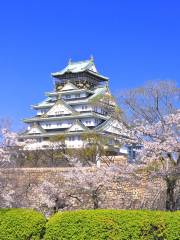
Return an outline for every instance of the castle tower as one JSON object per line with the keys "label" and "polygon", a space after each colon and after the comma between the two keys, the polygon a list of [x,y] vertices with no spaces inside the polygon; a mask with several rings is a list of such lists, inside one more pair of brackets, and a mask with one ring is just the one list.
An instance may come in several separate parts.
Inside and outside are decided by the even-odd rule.
{"label": "castle tower", "polygon": [[[38,104],[32,106],[37,111],[35,116],[34,116],[23,121],[29,125],[27,131],[23,134],[23,138],[37,139],[39,141],[45,141],[54,136],[63,135],[65,138],[65,143],[68,148],[79,148],[83,146],[82,134],[95,132],[102,136],[102,138],[108,138],[107,147],[113,149],[113,151],[118,151],[117,145],[119,133],[121,126],[117,120],[113,118],[111,113],[117,108],[117,106],[109,90],[108,83],[108,78],[98,73],[92,57],[89,60],[76,62],[69,61],[67,66],[60,71],[51,74],[54,81],[54,91],[46,93],[47,98]],[[102,98],[106,99],[104,104]]]}

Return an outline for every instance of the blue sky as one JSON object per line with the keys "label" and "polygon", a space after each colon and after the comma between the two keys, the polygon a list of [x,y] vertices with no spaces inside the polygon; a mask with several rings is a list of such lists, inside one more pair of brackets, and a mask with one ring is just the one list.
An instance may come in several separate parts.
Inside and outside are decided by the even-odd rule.
{"label": "blue sky", "polygon": [[0,117],[10,117],[13,122],[13,127],[17,129],[21,127],[21,119],[32,115],[33,113],[29,106],[42,100],[44,96],[44,92],[52,90],[52,81],[50,73],[59,70],[65,66],[70,57],[73,61],[86,59],[93,54],[97,68],[102,74],[110,77],[110,86],[113,92],[123,89],[142,85],[146,80],[169,79],[173,79],[180,83],[180,1],[154,0],[149,1],[139,0],[128,0],[124,1],[120,0],[50,0],[33,0],[19,1],[8,0],[1,1],[0,10],[0,80],[1,84],[0,105]]}

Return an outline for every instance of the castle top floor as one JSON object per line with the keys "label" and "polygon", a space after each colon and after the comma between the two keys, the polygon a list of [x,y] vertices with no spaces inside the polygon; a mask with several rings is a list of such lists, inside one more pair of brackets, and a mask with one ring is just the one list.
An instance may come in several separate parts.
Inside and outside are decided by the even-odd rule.
{"label": "castle top floor", "polygon": [[73,62],[69,59],[68,65],[63,69],[57,72],[51,74],[54,79],[56,91],[60,91],[67,82],[70,82],[74,84],[77,88],[84,89],[92,89],[97,86],[103,83],[108,81],[108,78],[100,74],[97,70],[92,57],[88,60],[76,62]]}

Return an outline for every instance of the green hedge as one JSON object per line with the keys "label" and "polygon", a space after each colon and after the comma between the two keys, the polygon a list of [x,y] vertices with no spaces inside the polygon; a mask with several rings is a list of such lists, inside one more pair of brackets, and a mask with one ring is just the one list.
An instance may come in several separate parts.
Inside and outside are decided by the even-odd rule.
{"label": "green hedge", "polygon": [[82,211],[77,211],[58,213],[51,217],[46,226],[45,240],[106,240],[139,240],[143,239],[148,240],[180,240],[180,212],[173,212],[175,213],[167,212],[156,211],[116,210],[80,210]]}
{"label": "green hedge", "polygon": [[44,234],[46,221],[45,217],[41,214],[35,211],[28,209],[0,209],[0,240],[37,240],[41,239]]}
{"label": "green hedge", "polygon": [[[7,209],[1,210],[0,208],[0,240],[37,240],[41,239],[50,240],[125,240],[180,240],[180,211],[171,213],[171,212],[132,210],[86,210],[66,212],[58,213],[51,217],[47,223],[43,215],[35,211],[26,209]],[[45,230],[45,223],[46,225],[46,233]]]}

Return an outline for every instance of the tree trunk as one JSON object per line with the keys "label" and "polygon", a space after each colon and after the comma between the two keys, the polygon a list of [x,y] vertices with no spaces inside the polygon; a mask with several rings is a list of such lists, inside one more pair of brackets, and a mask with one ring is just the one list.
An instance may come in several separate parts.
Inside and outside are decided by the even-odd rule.
{"label": "tree trunk", "polygon": [[99,203],[98,196],[96,190],[92,191],[93,208],[95,209],[98,209],[99,207]]}
{"label": "tree trunk", "polygon": [[166,210],[173,211],[177,210],[176,209],[175,193],[176,184],[177,178],[169,176],[168,175],[165,179],[167,187],[166,194]]}

